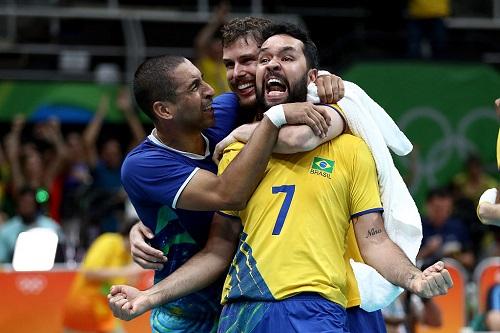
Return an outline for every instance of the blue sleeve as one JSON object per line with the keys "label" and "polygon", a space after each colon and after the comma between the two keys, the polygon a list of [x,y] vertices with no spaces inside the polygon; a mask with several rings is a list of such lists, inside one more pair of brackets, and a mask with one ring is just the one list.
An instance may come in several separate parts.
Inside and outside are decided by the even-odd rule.
{"label": "blue sleeve", "polygon": [[198,168],[192,165],[188,165],[180,159],[176,159],[175,156],[169,156],[156,151],[152,151],[127,156],[122,167],[122,183],[132,202],[138,211],[140,217],[139,207],[144,206],[140,203],[164,205],[175,208],[178,197]]}
{"label": "blue sleeve", "polygon": [[218,143],[224,138],[236,127],[239,105],[237,97],[234,93],[225,93],[214,98],[212,105],[215,113],[215,125],[212,127],[204,130],[204,133],[211,142]]}

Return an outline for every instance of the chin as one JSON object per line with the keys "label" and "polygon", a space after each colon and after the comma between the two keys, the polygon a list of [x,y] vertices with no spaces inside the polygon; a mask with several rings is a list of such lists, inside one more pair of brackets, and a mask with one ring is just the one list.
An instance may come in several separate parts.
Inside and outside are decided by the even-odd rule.
{"label": "chin", "polygon": [[268,109],[274,106],[281,104],[287,103],[287,99],[282,99],[284,100],[279,100],[265,101],[266,109]]}
{"label": "chin", "polygon": [[240,107],[247,108],[251,108],[255,107],[257,102],[256,97],[255,95],[251,96],[245,97],[238,96]]}

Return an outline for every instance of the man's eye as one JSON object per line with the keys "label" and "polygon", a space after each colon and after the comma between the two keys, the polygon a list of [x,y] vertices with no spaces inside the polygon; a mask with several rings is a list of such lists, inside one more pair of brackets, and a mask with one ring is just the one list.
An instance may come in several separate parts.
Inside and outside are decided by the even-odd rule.
{"label": "man's eye", "polygon": [[284,56],[283,61],[291,61],[294,59],[291,57],[287,57],[289,56],[285,57]]}
{"label": "man's eye", "polygon": [[270,60],[266,58],[262,58],[261,60],[260,58],[260,63],[263,64],[270,62],[268,61]]}

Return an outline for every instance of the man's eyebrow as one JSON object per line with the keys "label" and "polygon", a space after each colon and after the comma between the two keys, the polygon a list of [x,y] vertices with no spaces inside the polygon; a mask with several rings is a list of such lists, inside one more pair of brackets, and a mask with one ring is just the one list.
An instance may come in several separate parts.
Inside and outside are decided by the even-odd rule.
{"label": "man's eyebrow", "polygon": [[[296,49],[294,47],[290,46],[286,46],[282,48],[281,48],[278,53],[279,54],[289,51],[296,51]],[[260,48],[259,50],[259,54],[262,53],[267,52],[269,48]]]}

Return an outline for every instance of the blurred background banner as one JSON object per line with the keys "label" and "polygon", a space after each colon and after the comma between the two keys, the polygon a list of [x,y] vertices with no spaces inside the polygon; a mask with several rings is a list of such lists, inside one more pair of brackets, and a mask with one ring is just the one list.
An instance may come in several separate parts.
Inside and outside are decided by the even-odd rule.
{"label": "blurred background banner", "polygon": [[394,158],[400,170],[405,177],[417,203],[421,207],[428,189],[451,181],[454,175],[462,170],[462,164],[470,154],[477,154],[483,158],[487,172],[496,173],[496,151],[494,145],[485,143],[495,142],[498,126],[492,102],[499,94],[500,82],[500,74],[493,68],[483,64],[406,62],[371,62],[357,64],[346,70],[342,78],[356,83],[361,87],[390,114],[414,145],[414,150],[410,157]]}
{"label": "blurred background banner", "polygon": [[[56,269],[50,272],[28,272],[0,271],[0,284],[2,288],[2,296],[4,300],[0,306],[0,328],[2,332],[17,333],[35,332],[40,333],[63,333],[63,314],[66,298],[77,272],[73,270]],[[122,322],[125,333],[138,333],[150,331],[149,312],[130,322]],[[152,272],[145,272],[142,277],[139,286],[144,289],[151,284],[153,276]],[[81,321],[87,320],[83,315]]]}
{"label": "blurred background banner", "polygon": [[[118,92],[119,86],[116,84],[100,85],[90,82],[85,83],[81,82],[54,82],[48,81],[44,82],[30,81],[0,81],[0,121],[10,122],[15,115],[21,114],[25,114],[30,121],[45,121],[51,117],[56,117],[63,123],[86,124],[91,120],[102,95],[107,93],[115,99]],[[123,121],[115,104],[112,104],[107,119],[112,122]]]}

